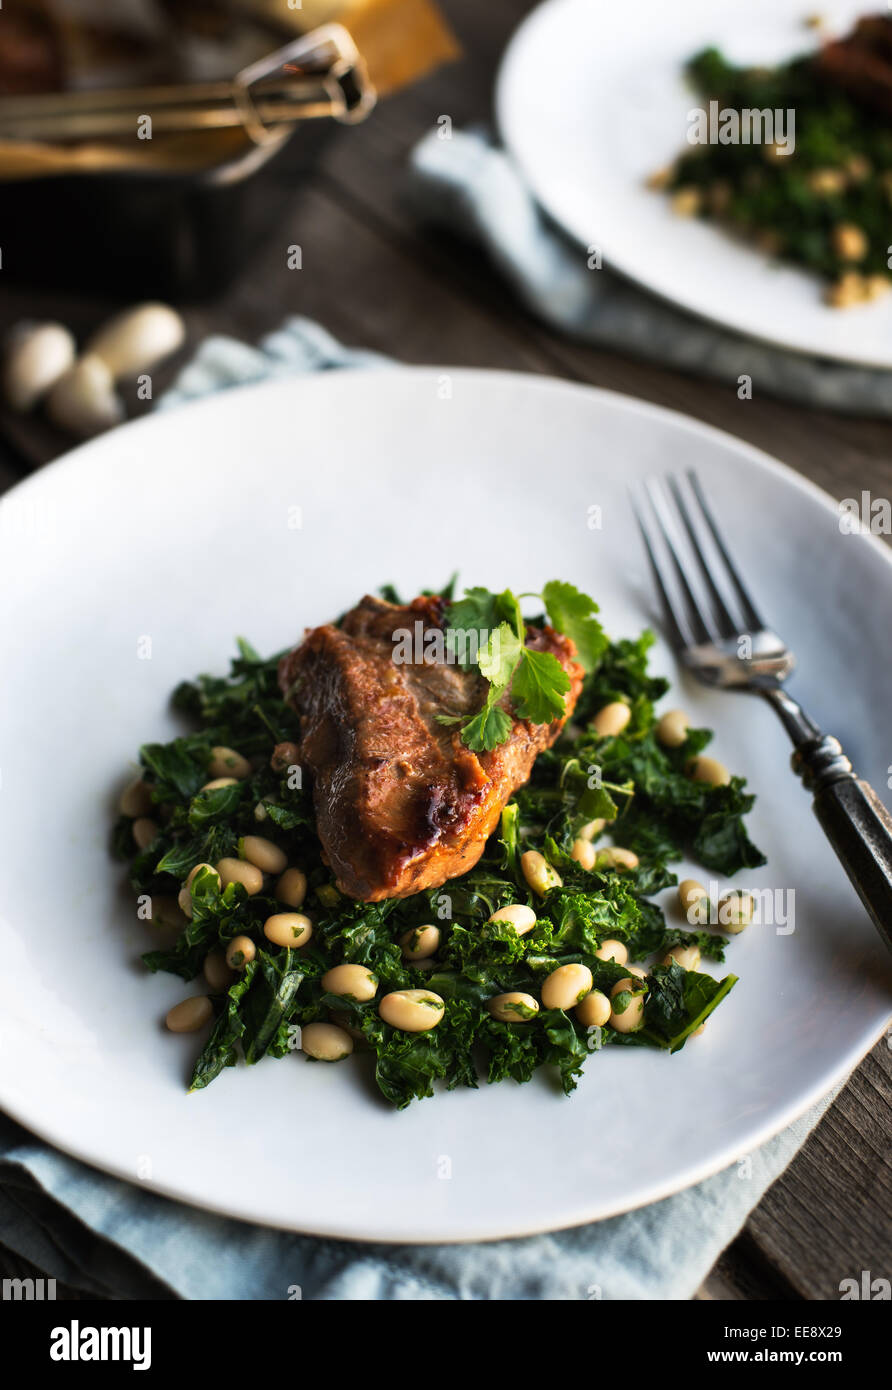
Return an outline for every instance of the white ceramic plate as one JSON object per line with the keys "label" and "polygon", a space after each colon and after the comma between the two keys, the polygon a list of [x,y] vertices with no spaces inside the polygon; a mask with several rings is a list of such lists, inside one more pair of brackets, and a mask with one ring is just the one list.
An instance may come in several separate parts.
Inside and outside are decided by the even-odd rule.
{"label": "white ceramic plate", "polygon": [[[709,223],[672,214],[667,196],[646,189],[647,176],[670,163],[687,146],[688,112],[701,102],[682,78],[685,60],[708,44],[720,47],[733,61],[775,64],[814,47],[819,39],[802,24],[811,7],[803,0],[689,0],[673,5],[651,0],[622,5],[592,0],[547,0],[519,28],[506,52],[497,87],[497,112],[502,135],[544,209],[584,246],[598,246],[607,264],[685,308],[739,332],[812,354],[880,367],[892,367],[892,297],[847,311],[833,310],[822,302],[822,282],[804,271],[786,266],[731,238]],[[819,8],[833,32],[844,33],[865,9],[860,0],[832,0]]]}
{"label": "white ceramic plate", "polygon": [[[147,942],[106,841],[116,798],[140,742],[170,737],[178,726],[166,712],[167,693],[185,675],[226,668],[236,633],[275,651],[387,580],[408,592],[440,584],[457,567],[465,582],[530,590],[559,575],[594,593],[612,634],[635,634],[653,617],[652,592],[627,505],[626,481],[658,468],[698,467],[719,516],[732,526],[759,600],[795,644],[810,705],[879,788],[885,786],[892,673],[876,635],[891,629],[892,563],[876,541],[840,533],[832,504],[789,472],[734,440],[683,418],[612,394],[510,374],[398,370],[343,374],[243,389],[114,431],[39,473],[0,503],[0,641],[5,675],[0,730],[1,955],[5,984],[0,1039],[0,1105],[47,1140],[101,1168],[182,1199],[248,1219],[337,1236],[415,1242],[507,1236],[588,1221],[659,1198],[716,1170],[771,1135],[847,1073],[882,1031],[892,996],[883,950],[812,817],[806,795],[788,768],[789,746],[768,708],[681,682],[670,699],[718,730],[717,750],[760,794],[751,829],[771,860],[750,882],[796,893],[794,933],[752,928],[730,944],[728,966],[741,980],[702,1035],[679,1054],[613,1049],[592,1058],[576,1096],[565,1100],[546,1079],[441,1095],[396,1114],[377,1098],[363,1062],[324,1068],[296,1056],[227,1071],[207,1091],[187,1097],[184,1087],[198,1040],[164,1032],[164,1012],[189,990],[176,977],[147,975],[137,961]],[[676,674],[667,650],[659,648],[657,668]],[[590,506],[602,508],[602,529],[588,528]]]}

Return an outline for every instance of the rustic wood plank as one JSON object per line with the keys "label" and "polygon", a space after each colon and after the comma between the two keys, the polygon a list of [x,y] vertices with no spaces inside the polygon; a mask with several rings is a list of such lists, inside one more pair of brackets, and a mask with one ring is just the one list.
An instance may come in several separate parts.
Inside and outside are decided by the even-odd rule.
{"label": "rustic wood plank", "polygon": [[748,1231],[744,1231],[719,1258],[709,1275],[695,1296],[695,1300],[724,1301],[801,1301],[796,1291],[771,1264]]}
{"label": "rustic wood plank", "polygon": [[[21,1257],[0,1242],[0,1276],[4,1279],[32,1279],[39,1280],[47,1277],[46,1272]],[[62,1282],[57,1282],[56,1297],[58,1301],[81,1300],[86,1296],[80,1291]]]}
{"label": "rustic wood plank", "polygon": [[890,1107],[892,1103],[892,1051],[887,1037],[875,1047],[814,1131],[783,1178],[771,1188],[751,1217],[747,1229],[761,1253],[803,1298],[835,1300],[840,1297],[840,1281],[848,1277],[861,1278],[862,1271],[888,1278],[889,1239],[892,1228],[892,1174],[888,1163]]}

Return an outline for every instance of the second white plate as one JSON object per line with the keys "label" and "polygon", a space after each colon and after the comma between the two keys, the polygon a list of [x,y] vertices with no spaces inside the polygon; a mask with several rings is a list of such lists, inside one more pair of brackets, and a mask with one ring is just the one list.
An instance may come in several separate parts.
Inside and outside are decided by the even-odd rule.
{"label": "second white plate", "polygon": [[[686,60],[708,44],[721,48],[732,61],[777,64],[818,45],[817,36],[802,23],[811,8],[801,0],[689,0],[679,6],[651,0],[622,5],[585,0],[546,0],[517,31],[505,55],[497,86],[497,115],[504,140],[544,209],[584,247],[598,246],[606,264],[684,308],[737,332],[810,354],[881,368],[892,368],[892,297],[848,310],[833,310],[822,302],[822,283],[814,276],[777,261],[728,236],[711,223],[675,216],[666,197],[645,187],[648,175],[670,163],[686,145],[689,110],[699,103],[682,76]],[[831,31],[845,33],[865,7],[857,0],[833,0],[820,8]]]}

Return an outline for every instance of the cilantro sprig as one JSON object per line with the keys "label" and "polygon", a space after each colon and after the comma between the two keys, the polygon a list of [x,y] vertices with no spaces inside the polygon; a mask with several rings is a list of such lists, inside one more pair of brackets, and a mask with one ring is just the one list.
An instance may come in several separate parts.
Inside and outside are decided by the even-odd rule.
{"label": "cilantro sprig", "polygon": [[[500,703],[509,690],[515,717],[541,724],[563,717],[570,680],[565,669],[553,654],[530,649],[526,644],[527,625],[521,612],[521,598],[541,598],[551,627],[575,641],[579,660],[587,673],[595,668],[608,642],[595,615],[598,607],[591,598],[566,581],[551,580],[540,593],[515,595],[510,589],[497,593],[481,587],[466,589],[464,597],[452,603],[448,613],[447,650],[466,670],[476,667],[489,685],[483,708],[462,724],[461,739],[472,751],[491,751],[505,741],[510,733],[513,719]],[[477,635],[477,645],[469,655],[467,638],[469,634]],[[456,716],[438,716],[442,723],[460,722]]]}

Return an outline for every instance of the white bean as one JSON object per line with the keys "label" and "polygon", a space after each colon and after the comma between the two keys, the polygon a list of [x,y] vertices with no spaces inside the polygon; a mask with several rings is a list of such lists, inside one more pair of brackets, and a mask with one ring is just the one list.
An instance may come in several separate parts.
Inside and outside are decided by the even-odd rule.
{"label": "white bean", "polygon": [[580,1002],[591,991],[593,984],[592,972],[583,964],[575,963],[561,966],[550,973],[542,983],[541,994],[543,1006],[549,1009],[568,1010]]}
{"label": "white bean", "polygon": [[607,823],[606,819],[602,818],[597,818],[582,826],[578,833],[578,837],[584,840],[591,841],[604,830]]}
{"label": "white bean", "polygon": [[688,717],[684,711],[679,709],[674,709],[664,713],[656,726],[656,738],[665,747],[676,748],[682,745],[687,739],[689,724]]}
{"label": "white bean", "polygon": [[594,845],[586,839],[580,836],[574,840],[571,850],[571,857],[585,870],[589,871],[594,868],[596,857],[596,851]]}
{"label": "white bean", "polygon": [[299,908],[305,899],[307,887],[307,880],[303,871],[297,868],[289,868],[281,875],[276,884],[275,895],[278,900],[293,908]]}
{"label": "white bean", "polygon": [[488,1000],[487,1005],[488,1010],[495,1019],[504,1023],[520,1023],[529,1021],[531,1016],[539,1012],[539,1003],[530,995],[523,992],[514,991],[500,994]]}
{"label": "white bean", "polygon": [[444,1017],[445,1003],[439,995],[425,989],[410,989],[388,993],[379,1001],[378,1014],[384,1022],[401,1031],[412,1032],[426,1031],[436,1026]]}
{"label": "white bean", "polygon": [[226,949],[225,957],[227,965],[233,970],[241,971],[256,957],[256,946],[253,940],[245,935],[238,935],[230,941]]}
{"label": "white bean", "polygon": [[263,876],[259,868],[242,860],[229,857],[220,860],[215,867],[224,888],[231,883],[241,883],[249,895],[253,895],[259,892],[263,885]]}
{"label": "white bean", "polygon": [[353,1052],[354,1045],[352,1037],[342,1028],[330,1023],[317,1022],[304,1025],[301,1029],[301,1049],[308,1056],[316,1060],[331,1062],[341,1060]]}
{"label": "white bean", "polygon": [[359,1002],[366,1002],[374,998],[377,991],[378,981],[376,976],[367,968],[358,964],[346,963],[334,967],[325,972],[321,978],[321,986],[326,992],[342,997],[351,997]]}
{"label": "white bean", "polygon": [[678,891],[678,900],[687,920],[691,925],[704,924],[708,921],[709,909],[709,902],[707,889],[698,880],[686,879],[679,884]]}
{"label": "white bean", "polygon": [[242,781],[251,775],[251,763],[237,751],[225,746],[214,746],[211,750],[211,758],[208,764],[207,771],[214,778],[227,777]]}
{"label": "white bean", "polygon": [[601,991],[593,989],[575,1008],[575,1017],[586,1027],[602,1027],[608,1022],[611,1012],[611,1005],[609,1000]]}
{"label": "white bean", "polygon": [[663,965],[669,965],[674,961],[686,971],[698,969],[701,959],[700,949],[695,945],[689,945],[677,944],[671,948],[663,958]]}
{"label": "white bean", "polygon": [[716,759],[705,755],[699,755],[688,763],[688,773],[695,781],[707,783],[713,786],[725,785],[730,783],[731,777],[730,773],[724,765]]}
{"label": "white bean", "polygon": [[291,912],[271,915],[264,923],[263,930],[268,939],[278,946],[297,948],[306,944],[312,936],[312,919],[301,913]]}
{"label": "white bean", "polygon": [[191,891],[191,885],[200,870],[205,869],[213,873],[217,881],[218,892],[221,886],[220,878],[213,866],[206,863],[199,863],[191,869],[182,888],[179,893],[177,901],[182,911],[190,920],[193,916],[193,907]]}
{"label": "white bean", "polygon": [[214,949],[206,957],[203,964],[203,971],[204,977],[213,992],[218,993],[227,990],[237,977],[236,972],[227,964],[225,954],[222,950]]}
{"label": "white bean", "polygon": [[719,898],[717,906],[718,921],[722,928],[733,934],[740,934],[752,920],[754,912],[754,899],[749,893],[736,890]]}
{"label": "white bean", "polygon": [[281,874],[287,864],[287,856],[281,848],[268,839],[257,836],[249,835],[243,837],[239,847],[242,857],[265,873],[276,874]]}
{"label": "white bean", "polygon": [[622,847],[612,846],[598,851],[596,855],[596,865],[599,869],[612,868],[619,871],[636,869],[639,864],[639,858],[635,853]]}
{"label": "white bean", "polygon": [[537,920],[536,915],[532,908],[522,904],[511,904],[496,910],[488,920],[492,922],[508,922],[513,926],[516,934],[522,936],[528,933],[536,924]]}
{"label": "white bean", "polygon": [[133,840],[140,851],[146,850],[158,836],[159,830],[158,824],[152,819],[147,817],[140,817],[133,821],[132,830]]}
{"label": "white bean", "polygon": [[194,866],[189,872],[185,881],[185,886],[190,888],[200,870],[208,870],[216,876],[218,889],[220,885],[220,877],[213,865],[206,862],[200,862]]}
{"label": "white bean", "polygon": [[213,1009],[210,999],[206,996],[195,996],[186,999],[169,1010],[166,1016],[166,1025],[169,1030],[176,1033],[195,1032],[209,1022],[213,1015]]}
{"label": "white bean", "polygon": [[521,855],[521,867],[526,881],[531,889],[540,896],[544,896],[550,889],[562,885],[562,878],[539,851],[530,850]]}
{"label": "white bean", "polygon": [[237,784],[238,779],[231,776],[222,776],[211,780],[204,784],[200,789],[201,792],[212,791]]}
{"label": "white bean", "polygon": [[615,736],[622,732],[629,723],[631,716],[631,709],[625,702],[617,701],[606,705],[599,710],[590,722],[590,726],[602,737]]}
{"label": "white bean", "polygon": [[693,879],[684,879],[678,886],[678,897],[681,908],[686,912],[697,901],[707,895],[707,890],[702,883]]}
{"label": "white bean", "polygon": [[603,941],[595,952],[595,956],[604,962],[612,960],[621,965],[625,965],[628,959],[628,949],[622,941],[610,938]]}
{"label": "white bean", "polygon": [[149,816],[153,808],[153,804],[150,787],[139,777],[130,783],[125,789],[120,798],[119,809],[121,814],[135,819]]}
{"label": "white bean", "polygon": [[439,948],[441,937],[440,929],[434,925],[425,925],[410,930],[401,935],[399,939],[402,954],[405,959],[412,961],[418,961],[425,960],[435,955]]}
{"label": "white bean", "polygon": [[637,982],[637,977],[629,977],[619,981],[611,988],[611,1001],[619,994],[630,993],[632,996],[620,1013],[612,1006],[609,1023],[617,1031],[623,1033],[637,1032],[642,1026],[644,1019],[644,994]]}

